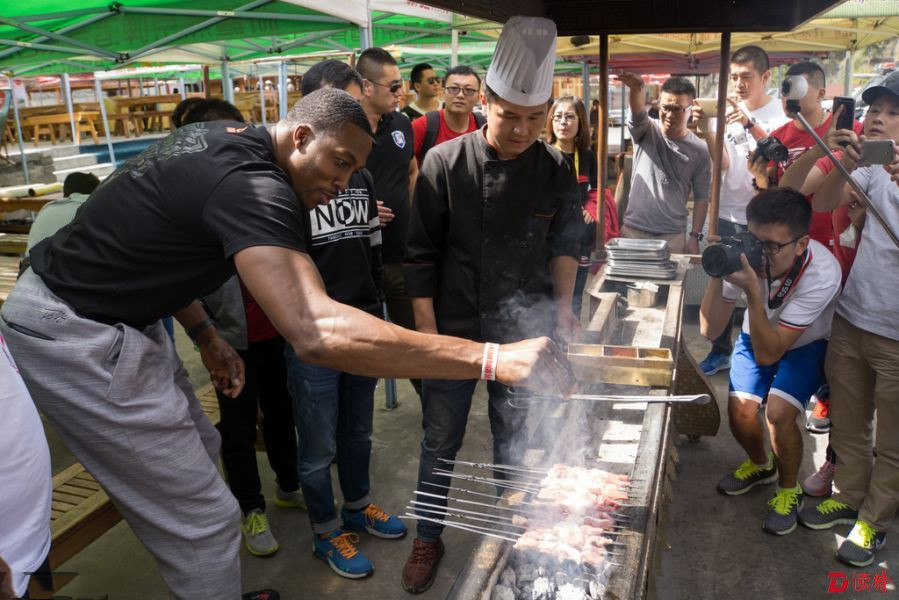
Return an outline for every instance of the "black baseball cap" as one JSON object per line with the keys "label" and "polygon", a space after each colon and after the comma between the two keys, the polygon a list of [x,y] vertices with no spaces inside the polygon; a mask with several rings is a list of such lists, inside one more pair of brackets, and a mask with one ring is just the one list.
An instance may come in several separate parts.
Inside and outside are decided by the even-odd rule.
{"label": "black baseball cap", "polygon": [[899,71],[894,71],[890,73],[877,85],[872,86],[864,90],[862,94],[862,100],[869,105],[884,94],[899,98]]}

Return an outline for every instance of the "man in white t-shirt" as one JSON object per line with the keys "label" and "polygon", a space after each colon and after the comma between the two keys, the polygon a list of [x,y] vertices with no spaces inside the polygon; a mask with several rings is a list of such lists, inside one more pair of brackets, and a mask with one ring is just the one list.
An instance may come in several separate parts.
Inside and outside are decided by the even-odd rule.
{"label": "man in white t-shirt", "polygon": [[0,337],[0,404],[3,408],[0,424],[0,598],[17,598],[26,594],[30,574],[48,569],[44,562],[50,550],[50,515],[52,487],[49,450],[42,423],[35,406],[2,337]]}
{"label": "man in white t-shirt", "polygon": [[[827,248],[807,237],[812,211],[804,196],[792,189],[773,188],[757,194],[747,205],[748,230],[760,242],[761,254],[758,270],[753,268],[745,255],[741,256],[743,268],[723,278],[710,278],[700,309],[701,334],[710,339],[716,337],[732,317],[735,301],[745,292],[747,307],[742,329],[731,358],[728,410],[731,432],[749,456],[746,461],[719,481],[717,488],[722,494],[739,495],[758,485],[779,481],[762,528],[775,535],[789,534],[796,526],[798,513],[802,506],[802,491],[797,481],[802,455],[802,438],[796,420],[824,377],[824,361],[836,299],[840,288],[841,274],[839,265]],[[767,400],[765,415],[773,451],[770,455],[765,451],[764,432],[758,418],[758,407]]]}
{"label": "man in white t-shirt", "polygon": [[[831,445],[838,456],[834,476],[834,495],[817,506],[802,511],[798,520],[809,528],[823,530],[841,524],[854,526],[837,550],[837,559],[854,567],[862,568],[874,562],[876,553],[885,543],[886,532],[899,508],[899,411],[899,314],[895,309],[899,291],[899,249],[880,220],[868,209],[863,236],[834,316],[832,341],[828,349],[825,367],[831,387]],[[894,235],[899,235],[899,150],[889,165],[858,167],[863,145],[858,135],[851,130],[837,130],[833,142],[846,144],[840,161],[863,190]],[[861,98],[870,106],[865,118],[867,132],[899,144],[899,72],[893,72],[882,82],[865,90]],[[831,211],[841,206],[861,203],[860,199],[835,169],[820,183],[813,200],[815,211]],[[877,416],[876,424],[877,456],[873,452],[875,411]]]}
{"label": "man in white t-shirt", "polygon": [[[732,92],[739,98],[739,102],[728,97],[729,107],[726,116],[725,146],[722,155],[722,179],[717,226],[718,236],[727,237],[746,230],[746,206],[756,192],[753,183],[753,176],[748,167],[748,158],[755,149],[758,141],[766,137],[768,133],[789,121],[779,100],[767,95],[767,86],[770,79],[769,60],[765,51],[757,46],[745,46],[731,55],[730,74]],[[711,350],[699,366],[708,376],[729,368],[732,349],[732,323],[728,323],[719,337],[713,340]],[[710,153],[714,154],[716,119],[703,111],[696,102],[693,109],[693,117],[697,124],[697,133],[706,140]]]}

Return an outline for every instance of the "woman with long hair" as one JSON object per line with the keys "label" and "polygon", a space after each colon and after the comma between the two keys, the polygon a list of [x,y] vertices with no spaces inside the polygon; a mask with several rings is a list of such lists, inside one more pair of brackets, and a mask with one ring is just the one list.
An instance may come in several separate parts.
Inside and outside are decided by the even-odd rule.
{"label": "woman with long hair", "polygon": [[[591,252],[594,246],[597,215],[597,163],[595,155],[591,148],[591,138],[587,112],[582,101],[572,96],[564,96],[555,100],[548,115],[546,127],[546,142],[556,147],[572,160],[577,175],[585,226],[581,240],[581,247],[578,270],[572,302],[575,315],[580,316],[582,297],[591,263]],[[606,190],[604,201],[604,209],[606,213],[605,228],[605,239],[618,236],[617,211],[610,193]]]}

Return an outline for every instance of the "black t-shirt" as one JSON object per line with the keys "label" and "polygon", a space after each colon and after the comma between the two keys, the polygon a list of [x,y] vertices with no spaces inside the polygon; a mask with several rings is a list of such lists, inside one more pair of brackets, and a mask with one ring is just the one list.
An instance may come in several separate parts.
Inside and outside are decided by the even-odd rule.
{"label": "black t-shirt", "polygon": [[291,188],[287,174],[276,165],[271,137],[267,130],[234,122],[223,121],[186,125],[121,166],[91,196],[79,210],[73,222],[31,250],[32,267],[50,289],[83,316],[107,323],[121,322],[137,327],[146,326],[220,287],[234,272],[232,254],[250,246],[271,245],[306,251],[304,211]]}
{"label": "black t-shirt", "polygon": [[409,220],[409,173],[410,161],[414,159],[414,141],[411,121],[400,114],[396,113],[385,114],[379,123],[375,137],[377,144],[373,146],[365,166],[373,176],[377,198],[394,211],[394,220],[382,229],[383,242],[382,255],[385,264],[402,262],[405,254],[406,238]]}

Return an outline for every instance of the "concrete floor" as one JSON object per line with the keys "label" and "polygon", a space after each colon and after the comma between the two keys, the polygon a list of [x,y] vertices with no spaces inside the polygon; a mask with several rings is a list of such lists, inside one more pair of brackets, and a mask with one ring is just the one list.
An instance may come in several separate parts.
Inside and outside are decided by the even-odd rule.
{"label": "concrete floor", "polygon": [[[853,572],[832,558],[838,539],[848,531],[814,532],[801,527],[783,539],[768,535],[760,529],[771,489],[757,490],[736,498],[723,497],[714,490],[718,478],[744,460],[727,427],[725,398],[727,374],[717,375],[714,380],[723,421],[718,436],[691,443],[677,435],[675,443],[679,458],[672,495],[665,511],[653,584],[656,599],[807,599],[835,597],[827,592],[829,571]],[[411,544],[411,536],[394,542],[363,536],[359,547],[375,562],[376,572],[366,580],[352,581],[338,577],[311,553],[311,535],[305,513],[272,507],[268,512],[272,528],[282,547],[272,558],[260,559],[242,551],[243,590],[271,587],[279,590],[284,600],[324,597],[338,599],[409,599],[399,586],[400,573]],[[57,594],[78,598],[98,598],[107,595],[110,600],[161,600],[169,598],[154,562],[123,522],[59,569],[79,575]],[[378,503],[389,511],[401,511],[414,489],[421,433],[419,401],[407,381],[398,384],[400,404],[393,412],[383,409],[383,385],[377,388],[372,467],[373,492]],[[447,550],[436,584],[421,598],[445,598],[476,540],[472,534],[449,530],[445,536]],[[461,459],[490,460],[490,439],[483,385],[474,402]],[[873,575],[884,569],[899,582],[899,524],[894,523],[888,537],[893,541],[879,554],[880,562],[860,571]],[[823,457],[826,436],[805,435],[805,456],[800,476],[810,474]],[[207,380],[197,355],[179,331],[178,349],[199,387]],[[709,347],[698,335],[694,308],[685,318],[684,335],[693,354],[701,359]],[[265,493],[274,490],[273,476],[262,455],[258,456]],[[836,597],[857,598],[880,597],[876,592],[855,592],[849,591]],[[66,452],[54,444],[54,460],[65,461]],[[887,596],[896,597],[895,585]]]}

